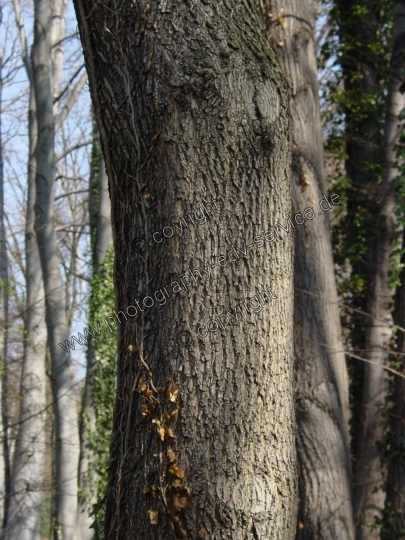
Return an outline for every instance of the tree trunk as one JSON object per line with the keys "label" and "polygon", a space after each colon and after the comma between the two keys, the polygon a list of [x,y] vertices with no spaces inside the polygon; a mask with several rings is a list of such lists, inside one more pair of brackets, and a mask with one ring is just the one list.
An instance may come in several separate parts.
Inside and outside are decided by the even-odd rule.
{"label": "tree trunk", "polygon": [[356,367],[355,376],[362,382],[356,390],[353,423],[355,473],[354,478],[354,510],[357,540],[377,540],[381,537],[377,526],[372,529],[384,506],[384,493],[381,487],[384,481],[385,467],[383,457],[377,445],[383,439],[384,433],[381,412],[386,397],[386,378],[383,366],[387,356],[387,346],[391,336],[391,326],[390,301],[392,296],[388,286],[390,244],[393,232],[393,216],[386,212],[390,206],[385,187],[381,187],[381,171],[383,141],[380,135],[383,123],[379,106],[381,80],[384,76],[384,48],[381,36],[381,4],[370,0],[337,0],[337,5],[340,11],[340,38],[344,45],[341,59],[346,95],[345,124],[347,143],[346,172],[352,183],[348,191],[347,214],[345,218],[347,247],[352,264],[352,274],[365,284],[362,290],[354,292],[354,307],[360,309],[361,315],[352,317],[353,336],[352,347],[361,351],[364,358],[372,362]]}
{"label": "tree trunk", "polygon": [[[105,538],[147,539],[196,538],[222,539],[279,538],[289,540],[295,537],[296,501],[292,351],[292,235],[275,240],[269,230],[263,248],[258,247],[270,225],[285,218],[290,209],[288,104],[285,86],[273,54],[260,31],[259,10],[249,2],[204,0],[188,3],[168,1],[163,4],[129,3],[108,10],[97,2],[77,0],[75,4],[109,180],[116,259],[115,272],[119,326],[117,394],[111,451],[110,489],[107,498]],[[241,310],[237,324],[225,326],[210,320],[241,304],[269,285],[277,298],[263,304],[261,316]],[[184,229],[174,236],[157,244],[152,236],[172,221]],[[209,282],[196,267],[203,267],[216,278]],[[181,276],[194,285],[185,292]],[[187,229],[178,221],[188,212]],[[215,215],[211,199],[215,197],[219,210]],[[193,217],[203,212],[199,226]]]}
{"label": "tree trunk", "polygon": [[[54,100],[59,97],[61,77],[62,77],[64,61],[64,43],[63,39],[65,35],[65,18],[64,13],[66,6],[67,0],[51,0],[51,20],[50,37],[52,46],[51,53],[51,57],[52,73],[51,77],[53,97]],[[54,103],[54,113],[56,114],[58,106],[58,103]]]}
{"label": "tree trunk", "polygon": [[11,482],[11,497],[9,515],[9,523],[5,538],[11,540],[39,540],[45,453],[45,358],[47,342],[46,327],[44,317],[45,306],[41,265],[35,232],[35,214],[34,210],[35,198],[35,172],[36,168],[35,149],[37,134],[35,113],[35,96],[32,88],[30,94],[29,127],[29,151],[26,232],[26,264],[27,308],[25,314],[25,334],[24,353],[21,377],[21,391],[20,424],[18,430]]}
{"label": "tree trunk", "polygon": [[35,205],[36,221],[35,225],[45,288],[46,320],[52,368],[56,438],[55,459],[57,492],[56,497],[57,527],[56,535],[64,540],[72,540],[76,538],[77,498],[77,473],[79,448],[76,395],[73,383],[73,373],[70,356],[58,344],[64,340],[69,333],[64,309],[65,301],[56,241],[53,204],[54,198],[54,118],[52,98],[50,30],[51,5],[49,0],[35,0],[35,12],[34,43],[32,52],[33,72],[37,111],[38,139],[36,150],[36,201]]}
{"label": "tree trunk", "polygon": [[12,540],[39,540],[45,452],[45,359],[47,342],[46,327],[44,317],[45,306],[42,273],[35,231],[35,214],[34,210],[35,198],[35,172],[36,168],[35,151],[37,131],[35,100],[28,50],[19,2],[14,0],[16,23],[19,29],[23,60],[30,86],[30,92],[28,118],[29,156],[27,171],[27,206],[25,243],[27,302],[24,320],[25,337],[20,390],[21,400],[19,424],[13,461],[10,492],[11,496],[9,512],[10,517],[5,538]]}
{"label": "tree trunk", "polygon": [[313,30],[314,18],[307,0],[265,1],[263,5],[268,35],[289,83],[292,126],[292,198],[294,212],[316,206],[318,215],[298,231],[295,238],[295,296],[294,315],[296,378],[296,408],[297,414],[300,499],[297,539],[354,540],[354,527],[351,498],[351,477],[348,430],[348,377],[341,339],[341,329],[336,290],[329,216],[318,207],[326,191],[318,92],[316,55]]}
{"label": "tree trunk", "polygon": [[[401,160],[398,143],[404,130],[404,122],[405,100],[404,92],[405,70],[405,0],[395,0],[393,8],[393,46],[387,102],[387,112],[385,130],[385,153],[384,168],[387,193],[387,205],[386,212],[393,211],[395,200],[395,190],[400,173],[399,164]],[[389,453],[390,463],[388,471],[384,526],[382,533],[382,540],[388,540],[395,538],[405,538],[405,449],[404,445],[405,437],[405,378],[396,377],[394,381],[393,408],[391,412],[391,434]],[[401,284],[397,292],[396,322],[401,328],[405,328],[405,273],[403,270]],[[402,330],[398,335],[397,349],[400,354],[405,355],[405,336]],[[405,363],[402,356],[402,372],[405,376]],[[405,232],[402,239],[405,247]],[[405,264],[405,256],[401,262]]]}
{"label": "tree trunk", "polygon": [[[392,401],[394,405],[390,412],[390,425],[388,439],[388,458],[389,462],[384,516],[381,531],[381,540],[390,540],[394,539],[403,540],[405,536],[405,454],[404,450],[405,430],[405,379],[397,376],[394,380]],[[401,277],[401,286],[397,289],[396,302],[396,314],[395,323],[404,329],[405,323],[405,273],[403,269]],[[400,330],[397,340],[397,352],[402,355],[399,359],[402,364],[401,372],[405,377],[405,334]],[[405,263],[405,256],[402,256],[402,263]],[[405,232],[403,241],[405,244]]]}
{"label": "tree trunk", "polygon": [[371,277],[368,284],[368,311],[370,319],[366,329],[366,358],[374,364],[366,364],[362,402],[361,430],[359,434],[359,442],[356,468],[355,509],[359,520],[358,539],[376,540],[380,538],[379,528],[370,532],[369,527],[377,518],[381,519],[385,493],[379,488],[385,479],[381,466],[382,456],[378,443],[384,438],[384,428],[380,412],[384,406],[386,390],[384,365],[388,356],[388,350],[392,334],[392,308],[393,290],[390,286],[391,257],[393,250],[392,246],[396,231],[396,216],[398,201],[398,144],[404,125],[402,117],[405,101],[400,88],[404,81],[405,65],[405,52],[404,33],[405,3],[398,0],[394,2],[393,50],[391,59],[384,135],[382,181],[377,225],[378,235],[374,243]]}
{"label": "tree trunk", "polygon": [[[97,503],[94,487],[96,483],[94,476],[99,474],[96,470],[89,478],[89,470],[92,448],[90,439],[96,435],[96,409],[94,401],[94,388],[97,366],[96,361],[94,340],[89,335],[87,353],[86,378],[82,406],[80,429],[80,439],[81,449],[79,470],[80,488],[84,491],[79,501],[78,527],[80,540],[92,540],[95,530],[89,528],[95,519],[88,517],[93,505]],[[94,134],[94,147],[98,154],[98,160],[97,167],[92,166],[89,195],[90,231],[92,242],[92,255],[93,275],[97,275],[100,271],[100,267],[112,242],[112,234],[110,214],[111,210],[108,188],[108,179],[105,169],[105,165],[100,153],[99,136],[95,127]]]}
{"label": "tree trunk", "polygon": [[[4,210],[4,191],[3,144],[1,126],[1,111],[0,114],[0,352],[1,356],[0,365],[0,405],[1,409],[0,420],[0,531],[5,529],[7,523],[10,486],[10,463],[8,437],[7,387],[7,339],[8,317],[8,268],[6,244]],[[2,93],[3,81],[2,77],[3,55],[3,49],[0,43],[0,112],[2,107]],[[2,12],[0,7],[0,26],[2,22]]]}

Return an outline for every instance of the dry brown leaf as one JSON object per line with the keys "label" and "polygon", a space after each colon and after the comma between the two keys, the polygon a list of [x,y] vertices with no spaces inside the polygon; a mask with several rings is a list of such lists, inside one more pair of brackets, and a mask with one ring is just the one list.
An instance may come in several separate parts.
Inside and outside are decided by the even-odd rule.
{"label": "dry brown leaf", "polygon": [[165,433],[166,438],[170,440],[170,441],[174,441],[175,440],[175,436],[173,430],[169,427],[164,425]]}
{"label": "dry brown leaf", "polygon": [[153,525],[157,525],[158,523],[159,512],[156,510],[149,510],[148,513],[149,519],[151,524]]}
{"label": "dry brown leaf", "polygon": [[155,410],[156,406],[155,404],[145,404],[143,405],[142,406],[142,414],[143,416],[147,416],[147,415]]}
{"label": "dry brown leaf", "polygon": [[183,509],[188,507],[189,505],[189,501],[187,497],[185,496],[180,496],[174,495],[172,498],[172,504],[174,511],[179,512]]}
{"label": "dry brown leaf", "polygon": [[171,487],[177,488],[181,488],[183,487],[183,483],[182,481],[178,479],[174,479],[171,483]]}
{"label": "dry brown leaf", "polygon": [[191,488],[190,490],[189,486],[184,486],[183,491],[185,491],[185,492],[189,497],[191,494]]}
{"label": "dry brown leaf", "polygon": [[149,486],[145,485],[143,489],[143,494],[149,494],[153,497],[156,498],[157,492],[157,490],[155,486]]}
{"label": "dry brown leaf", "polygon": [[161,426],[157,426],[157,432],[162,442],[165,438],[165,429],[164,427],[160,425]]}
{"label": "dry brown leaf", "polygon": [[171,387],[169,387],[167,391],[167,397],[171,402],[175,402],[176,401],[178,397],[179,391],[178,389],[175,390]]}
{"label": "dry brown leaf", "polygon": [[198,532],[198,538],[205,538],[205,532],[201,530]]}
{"label": "dry brown leaf", "polygon": [[140,385],[140,390],[141,392],[145,392],[148,388],[147,384],[144,383]]}
{"label": "dry brown leaf", "polygon": [[173,462],[177,461],[177,456],[174,451],[170,448],[169,448],[167,453],[170,463],[175,463]]}
{"label": "dry brown leaf", "polygon": [[172,419],[176,422],[178,421],[179,409],[175,409],[171,414]]}
{"label": "dry brown leaf", "polygon": [[173,464],[168,469],[169,474],[177,478],[182,479],[185,477],[185,471],[179,468],[177,465]]}

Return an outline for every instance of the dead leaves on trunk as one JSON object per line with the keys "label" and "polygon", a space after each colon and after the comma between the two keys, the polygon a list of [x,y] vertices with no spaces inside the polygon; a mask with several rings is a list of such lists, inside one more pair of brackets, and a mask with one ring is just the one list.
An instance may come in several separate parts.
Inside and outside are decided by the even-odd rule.
{"label": "dead leaves on trunk", "polygon": [[[180,408],[179,404],[180,398],[180,391],[171,378],[163,389],[156,389],[152,379],[152,374],[148,368],[147,378],[140,377],[138,385],[138,392],[142,395],[141,412],[143,419],[149,422],[156,434],[156,452],[151,455],[156,460],[155,485],[144,485],[143,494],[148,497],[153,508],[148,511],[148,517],[150,524],[155,526],[159,524],[159,514],[164,515],[169,519],[177,538],[189,538],[188,534],[182,519],[182,512],[191,505],[191,491],[186,482],[186,471],[179,465],[179,455],[175,450],[176,439],[175,426],[179,417]],[[145,361],[143,366],[147,367]]]}

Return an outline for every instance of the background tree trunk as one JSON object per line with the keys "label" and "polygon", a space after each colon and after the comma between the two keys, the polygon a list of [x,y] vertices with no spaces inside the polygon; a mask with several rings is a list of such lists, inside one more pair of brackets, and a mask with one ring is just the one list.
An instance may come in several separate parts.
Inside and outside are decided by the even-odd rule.
{"label": "background tree trunk", "polygon": [[358,449],[356,461],[355,509],[358,521],[358,540],[378,540],[380,536],[379,528],[370,529],[376,518],[381,519],[385,495],[381,487],[385,479],[385,467],[381,466],[383,458],[379,444],[384,439],[384,427],[381,416],[386,394],[386,380],[384,366],[389,353],[389,346],[392,335],[392,310],[393,290],[390,284],[391,258],[396,230],[396,217],[398,201],[398,144],[403,128],[404,97],[400,90],[405,71],[404,17],[405,11],[403,2],[397,1],[393,5],[394,12],[393,47],[391,58],[382,153],[382,181],[379,189],[378,220],[372,250],[367,287],[368,293],[368,301],[367,312],[370,316],[365,333],[365,358],[373,363],[367,363],[364,368],[364,386],[362,400],[361,422],[358,437]]}
{"label": "background tree trunk", "polygon": [[[401,173],[399,167],[404,161],[398,144],[404,131],[404,122],[405,100],[404,90],[405,74],[405,0],[395,0],[393,7],[393,45],[387,101],[387,110],[385,130],[385,145],[384,176],[386,191],[385,214],[388,220],[392,220],[395,209],[397,183]],[[391,433],[389,453],[390,463],[388,471],[384,526],[381,539],[386,540],[393,538],[405,538],[405,398],[405,380],[397,376],[394,380],[393,409],[391,413]],[[395,323],[401,327],[405,328],[405,274],[403,270],[401,284],[397,293],[396,317]],[[398,353],[405,354],[405,335],[401,330],[398,335],[397,347]],[[405,373],[405,363],[402,357],[402,373]],[[402,240],[405,247],[405,233]],[[401,262],[405,264],[405,256]]]}
{"label": "background tree trunk", "polygon": [[[4,188],[3,145],[1,125],[1,111],[0,114],[0,352],[1,356],[0,371],[0,407],[1,407],[0,430],[0,531],[5,528],[7,524],[10,484],[10,462],[8,438],[7,390],[7,339],[8,317],[8,269],[5,228],[4,207]],[[3,80],[2,76],[3,56],[3,48],[0,43],[0,112],[2,107],[2,98]],[[2,23],[2,9],[0,5],[0,26]]]}
{"label": "background tree trunk", "polygon": [[65,301],[56,241],[53,204],[54,198],[54,172],[55,168],[54,145],[54,118],[52,94],[51,65],[50,28],[51,5],[49,0],[35,0],[35,11],[34,43],[32,53],[33,77],[36,100],[38,132],[38,138],[36,150],[36,231],[45,288],[46,319],[52,367],[56,439],[55,460],[57,492],[56,497],[57,527],[56,536],[68,540],[74,540],[76,536],[77,502],[77,474],[79,447],[77,416],[77,406],[73,381],[73,374],[70,356],[58,345],[69,335],[65,312]]}
{"label": "background tree trunk", "polygon": [[[288,107],[286,89],[269,46],[260,31],[258,7],[237,1],[152,4],[141,2],[105,9],[101,4],[78,0],[75,4],[110,186],[116,259],[115,281],[121,322],[119,329],[117,396],[111,457],[110,494],[107,501],[105,538],[204,538],[216,539],[281,538],[289,540],[295,537],[296,505],[292,354],[292,235],[258,249],[253,248],[254,239],[290,211]],[[198,336],[200,326],[263,290],[268,283],[278,298],[262,307],[261,317],[250,313],[237,325],[229,325],[204,339]],[[215,196],[221,215],[212,213],[206,227],[190,225],[186,232],[157,245],[151,236],[173,220],[177,223],[181,217]],[[198,279],[187,295],[173,284],[191,268],[214,263],[217,255],[228,255],[233,246],[246,248],[246,255],[215,271],[215,280]],[[164,305],[145,310],[144,297],[156,299],[155,292],[167,286],[173,293]],[[132,305],[138,310],[133,320],[125,320],[127,308]]]}
{"label": "background tree trunk", "polygon": [[[79,470],[80,488],[84,491],[79,501],[78,527],[80,540],[91,540],[94,536],[94,529],[89,528],[95,519],[89,517],[89,512],[97,501],[94,487],[97,482],[95,475],[99,476],[100,472],[95,470],[89,476],[89,468],[91,459],[95,460],[96,456],[92,455],[92,447],[90,438],[96,436],[96,408],[94,400],[94,389],[97,365],[95,346],[93,338],[89,335],[87,351],[87,361],[85,387],[83,397],[80,427],[80,441],[81,449]],[[90,231],[92,242],[92,255],[93,276],[99,274],[108,249],[112,245],[111,208],[108,190],[108,180],[104,162],[100,153],[99,135],[96,126],[93,133],[94,140],[93,147],[97,155],[92,157],[98,161],[92,165],[89,194]]]}
{"label": "background tree trunk", "polygon": [[40,536],[40,527],[45,451],[45,361],[47,338],[44,313],[45,309],[42,272],[35,231],[35,175],[36,169],[35,150],[37,138],[37,131],[35,99],[29,55],[19,2],[14,0],[16,23],[19,30],[23,61],[30,84],[30,92],[28,118],[29,157],[27,175],[27,201],[25,251],[27,299],[24,322],[25,332],[24,354],[22,363],[20,396],[21,396],[20,416],[13,462],[10,491],[11,496],[9,513],[10,517],[5,538],[12,540],[37,540]]}
{"label": "background tree trunk", "polygon": [[45,358],[47,343],[47,337],[44,313],[45,309],[42,272],[34,225],[35,221],[35,173],[36,169],[35,150],[37,136],[36,123],[35,99],[33,88],[31,88],[29,117],[29,146],[28,185],[26,228],[26,265],[27,307],[25,315],[25,339],[21,378],[21,394],[20,424],[18,430],[11,481],[10,519],[5,538],[12,540],[36,540],[40,538],[40,525],[45,453]]}
{"label": "background tree trunk", "polygon": [[289,83],[292,126],[292,197],[294,213],[313,206],[323,214],[308,222],[296,233],[294,331],[296,374],[296,408],[297,414],[300,499],[297,539],[355,539],[351,495],[351,474],[348,429],[348,377],[341,339],[341,329],[334,270],[329,215],[319,208],[319,203],[327,191],[324,168],[323,147],[319,107],[316,55],[313,30],[315,21],[307,0],[288,0],[284,1],[265,1],[263,6],[268,35]]}

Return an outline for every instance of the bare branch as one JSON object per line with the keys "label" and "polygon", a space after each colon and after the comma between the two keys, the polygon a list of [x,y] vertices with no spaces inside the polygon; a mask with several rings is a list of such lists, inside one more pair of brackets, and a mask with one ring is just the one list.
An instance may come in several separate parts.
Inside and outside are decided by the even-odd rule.
{"label": "bare branch", "polygon": [[31,83],[32,79],[30,60],[23,19],[22,18],[20,0],[13,0],[13,3],[15,15],[15,19],[19,34],[22,51],[22,57],[23,63],[29,80]]}
{"label": "bare branch", "polygon": [[80,143],[79,143],[73,146],[68,148],[68,149],[58,156],[56,157],[55,161],[58,162],[69,154],[76,150],[88,145],[92,144],[92,141],[91,140]]}
{"label": "bare branch", "polygon": [[71,91],[70,95],[66,103],[63,107],[61,111],[57,116],[55,120],[55,131],[58,131],[74,105],[84,85],[87,80],[87,73],[85,70],[76,84]]}
{"label": "bare branch", "polygon": [[67,192],[56,197],[55,197],[54,201],[56,202],[58,200],[71,195],[76,194],[84,193],[88,193],[88,189],[81,189],[83,190],[79,190]]}

